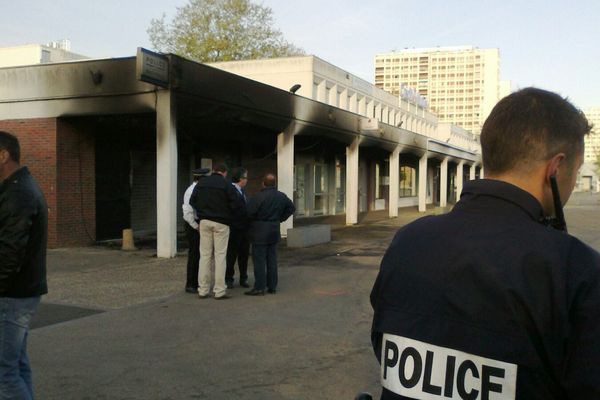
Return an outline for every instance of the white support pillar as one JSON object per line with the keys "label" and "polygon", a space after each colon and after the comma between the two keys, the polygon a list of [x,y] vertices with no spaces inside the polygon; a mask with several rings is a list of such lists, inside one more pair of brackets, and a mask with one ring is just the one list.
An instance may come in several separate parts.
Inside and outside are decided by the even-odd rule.
{"label": "white support pillar", "polygon": [[400,166],[399,164],[400,146],[397,146],[391,154],[389,160],[389,217],[393,218],[398,216],[399,182],[400,178],[399,174]]}
{"label": "white support pillar", "polygon": [[[375,116],[375,102],[373,99],[369,99],[367,100],[366,111],[366,116],[369,118],[374,118]],[[378,120],[379,120],[379,118],[375,118]]]}
{"label": "white support pillar", "polygon": [[358,221],[358,213],[359,175],[359,144],[360,140],[357,136],[353,141],[346,149],[346,225],[355,225]]}
{"label": "white support pillar", "polygon": [[481,166],[480,173],[480,179],[484,179],[484,168],[485,167]]}
{"label": "white support pillar", "polygon": [[334,84],[329,90],[329,97],[327,103],[332,106],[337,107],[339,106],[339,102],[337,85]]}
{"label": "white support pillar", "polygon": [[427,152],[419,159],[419,169],[418,173],[419,177],[418,198],[418,209],[421,213],[426,211],[427,183]]}
{"label": "white support pillar", "polygon": [[327,103],[326,89],[326,82],[327,81],[323,80],[317,85],[317,98],[316,100],[320,102]]}
{"label": "white support pillar", "polygon": [[349,108],[349,100],[348,91],[349,90],[345,89],[341,92],[339,102],[339,108],[346,110],[350,109]]}
{"label": "white support pillar", "polygon": [[442,162],[440,168],[440,207],[445,207],[447,206],[448,178],[448,157],[445,157]]}
{"label": "white support pillar", "polygon": [[367,116],[367,106],[366,99],[363,95],[358,102],[358,114],[365,116]]}
{"label": "white support pillar", "polygon": [[469,180],[475,180],[476,172],[476,163],[475,163],[470,166]]}
{"label": "white support pillar", "polygon": [[[278,190],[286,194],[289,198],[293,200],[294,180],[294,141],[293,128],[288,131],[278,134],[277,139],[277,164],[278,186]],[[289,219],[280,224],[280,232],[283,237],[287,237],[287,230],[293,228],[293,215]]]}
{"label": "white support pillar", "polygon": [[157,164],[157,172],[156,176],[157,182],[157,257],[164,258],[173,258],[177,252],[177,211],[181,208],[177,201],[177,170],[178,158],[176,117],[174,97],[171,91],[158,91],[156,112],[157,118],[156,124]]}
{"label": "white support pillar", "polygon": [[460,160],[457,167],[456,182],[456,200],[457,202],[460,198],[461,193],[463,188],[463,169],[465,162],[464,160]]}
{"label": "white support pillar", "polygon": [[350,96],[349,101],[349,105],[348,110],[351,112],[358,113],[358,106],[357,93],[355,92]]}

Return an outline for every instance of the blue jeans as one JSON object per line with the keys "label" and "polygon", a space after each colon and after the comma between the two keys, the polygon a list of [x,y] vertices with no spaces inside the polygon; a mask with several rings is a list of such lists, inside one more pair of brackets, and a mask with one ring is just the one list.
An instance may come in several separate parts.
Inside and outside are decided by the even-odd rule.
{"label": "blue jeans", "polygon": [[19,400],[29,400],[34,398],[29,361],[26,350],[28,333],[30,321],[36,310],[40,301],[40,296],[28,298],[16,298],[0,297],[0,400],[10,399]]}
{"label": "blue jeans", "polygon": [[278,281],[277,264],[277,257],[276,253],[277,243],[266,245],[252,245],[252,255],[254,267],[254,276],[255,278],[254,289],[259,290],[265,290],[265,286],[270,290],[276,290]]}

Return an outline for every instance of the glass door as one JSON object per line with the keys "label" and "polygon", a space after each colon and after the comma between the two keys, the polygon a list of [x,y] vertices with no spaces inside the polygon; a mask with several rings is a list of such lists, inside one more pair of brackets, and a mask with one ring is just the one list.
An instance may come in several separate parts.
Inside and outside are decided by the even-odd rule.
{"label": "glass door", "polygon": [[314,187],[314,215],[322,215],[326,214],[327,208],[327,168],[326,164],[314,164],[314,173],[313,177]]}

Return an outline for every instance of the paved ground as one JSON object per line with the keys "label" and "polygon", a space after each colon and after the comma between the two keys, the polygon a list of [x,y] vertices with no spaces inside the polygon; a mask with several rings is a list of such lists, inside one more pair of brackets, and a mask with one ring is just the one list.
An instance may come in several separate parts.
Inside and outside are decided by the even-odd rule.
{"label": "paved ground", "polygon": [[[374,222],[367,220],[363,226],[333,229],[333,243],[302,249],[280,249],[280,286],[278,294],[255,298],[244,296],[241,288],[232,289],[233,298],[225,301],[203,300],[182,291],[185,272],[185,255],[169,260],[157,259],[151,249],[128,253],[106,248],[54,250],[49,253],[49,294],[45,296],[29,339],[30,355],[34,370],[34,381],[39,399],[352,399],[357,392],[367,390],[378,396],[378,366],[372,353],[369,335],[372,314],[368,297],[382,255],[396,229],[419,215],[412,210],[404,210],[399,218]],[[599,250],[600,196],[576,195],[565,210],[571,232]]]}

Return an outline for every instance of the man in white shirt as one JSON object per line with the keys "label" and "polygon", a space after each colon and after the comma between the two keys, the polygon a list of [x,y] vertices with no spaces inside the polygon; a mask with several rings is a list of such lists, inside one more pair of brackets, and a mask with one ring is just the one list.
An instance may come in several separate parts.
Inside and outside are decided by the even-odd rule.
{"label": "man in white shirt", "polygon": [[185,291],[189,293],[197,293],[198,281],[198,272],[200,256],[199,247],[199,229],[197,213],[189,203],[191,195],[198,181],[211,172],[209,168],[200,168],[192,171],[193,177],[193,182],[186,190],[184,194],[182,207],[183,211],[183,217],[186,223],[185,228],[188,246],[187,277]]}

